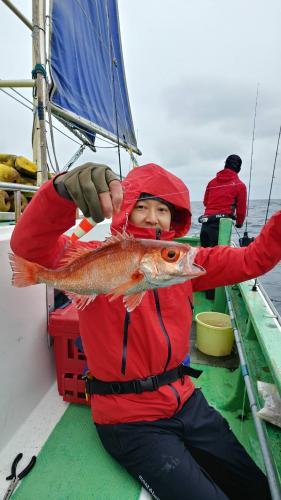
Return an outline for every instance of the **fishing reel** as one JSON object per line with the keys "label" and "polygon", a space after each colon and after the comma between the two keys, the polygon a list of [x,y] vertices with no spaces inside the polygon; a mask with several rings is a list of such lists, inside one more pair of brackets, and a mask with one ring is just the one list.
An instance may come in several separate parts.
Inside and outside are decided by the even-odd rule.
{"label": "fishing reel", "polygon": [[245,231],[243,237],[239,238],[239,243],[240,247],[245,247],[247,246],[254,241],[255,238],[253,237],[249,237],[247,231]]}

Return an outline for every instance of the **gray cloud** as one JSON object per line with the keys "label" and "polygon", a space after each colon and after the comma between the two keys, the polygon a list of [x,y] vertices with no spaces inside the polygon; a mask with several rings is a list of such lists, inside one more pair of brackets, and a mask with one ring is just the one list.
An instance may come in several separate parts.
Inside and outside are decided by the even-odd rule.
{"label": "gray cloud", "polygon": [[[231,0],[227,2],[223,0],[176,0],[143,0],[139,3],[128,0],[119,0],[119,8],[123,49],[129,94],[139,147],[144,153],[139,159],[140,165],[152,161],[162,165],[183,178],[190,187],[192,200],[202,199],[205,184],[223,165],[225,157],[231,153],[239,153],[243,159],[241,177],[247,183],[249,178],[254,109],[257,81],[260,85],[253,163],[252,194],[255,198],[267,197],[275,153],[278,133],[281,120],[281,72],[280,57],[281,35],[279,23],[281,8],[280,0],[272,0],[269,8],[265,0]],[[1,78],[29,78],[32,66],[30,32],[10,12],[0,1],[1,30],[0,34],[1,54]],[[0,150],[32,157],[31,138],[32,114],[0,93],[0,102],[2,121],[0,140]],[[88,151],[81,157],[80,162],[91,160],[108,163],[118,172],[118,157],[115,149],[98,149],[96,156]],[[76,144],[55,133],[57,154],[63,166],[78,148]],[[281,198],[281,159],[279,156],[272,196]],[[31,4],[25,0],[17,0],[17,6],[27,17],[31,19]],[[127,154],[121,153],[123,173],[128,173],[130,163]],[[100,140],[97,145],[106,146]]]}

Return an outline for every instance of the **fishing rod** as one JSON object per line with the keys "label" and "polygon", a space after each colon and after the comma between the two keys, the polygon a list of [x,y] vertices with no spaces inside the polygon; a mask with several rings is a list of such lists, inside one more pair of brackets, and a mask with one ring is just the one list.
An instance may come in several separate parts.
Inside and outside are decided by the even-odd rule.
{"label": "fishing rod", "polygon": [[[277,161],[279,146],[281,131],[281,125],[280,125],[277,143],[276,149],[274,162],[271,180],[270,189],[268,199],[267,207],[264,224],[266,224],[268,216],[269,209],[271,198],[272,189],[273,185],[275,170]],[[257,284],[258,280],[256,277],[255,280],[252,290],[255,291],[257,290]]]}
{"label": "fishing rod", "polygon": [[268,216],[269,209],[271,198],[273,184],[275,171],[277,161],[279,146],[281,131],[281,124],[280,127],[278,137],[276,150],[274,164],[272,173],[271,182],[268,200],[267,209],[266,213],[265,220],[264,224],[266,224]]}
{"label": "fishing rod", "polygon": [[259,88],[259,84],[258,82],[257,87],[257,88],[255,104],[254,119],[252,137],[251,153],[250,168],[250,172],[248,190],[247,205],[246,220],[246,224],[244,234],[242,238],[239,238],[239,245],[243,247],[248,245],[255,239],[253,238],[249,238],[247,229],[248,225],[249,204],[251,187],[252,174],[253,160],[254,145],[255,137],[256,119],[257,109],[258,100]]}

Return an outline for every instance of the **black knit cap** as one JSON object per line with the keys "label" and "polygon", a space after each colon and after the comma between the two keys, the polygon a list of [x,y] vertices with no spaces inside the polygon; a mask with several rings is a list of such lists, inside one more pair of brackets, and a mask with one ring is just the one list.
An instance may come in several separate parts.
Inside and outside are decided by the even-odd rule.
{"label": "black knit cap", "polygon": [[232,154],[227,157],[225,161],[225,168],[228,168],[238,173],[240,172],[242,163],[242,159],[237,155],[236,154]]}
{"label": "black knit cap", "polygon": [[148,193],[141,193],[137,201],[147,199],[151,199],[159,202],[167,206],[171,212],[173,214],[175,210],[175,206],[171,203],[165,200],[160,197],[154,196]]}

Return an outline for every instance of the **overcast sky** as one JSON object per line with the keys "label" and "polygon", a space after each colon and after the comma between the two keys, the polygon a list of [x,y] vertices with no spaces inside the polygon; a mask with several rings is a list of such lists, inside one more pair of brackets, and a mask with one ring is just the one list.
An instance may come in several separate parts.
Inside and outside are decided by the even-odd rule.
{"label": "overcast sky", "polygon": [[[250,166],[255,100],[258,83],[259,87],[253,162],[251,198],[267,198],[269,190],[281,119],[281,0],[119,0],[119,10],[123,51],[131,108],[139,147],[144,154],[138,160],[141,165],[152,161],[163,166],[183,179],[189,187],[192,200],[202,200],[206,183],[223,167],[225,157],[232,153],[239,154],[243,160],[241,177],[248,185]],[[0,79],[30,78],[32,66],[31,57],[31,33],[10,11],[4,4],[0,1],[0,46],[1,50]],[[32,113],[0,92],[1,127],[0,152],[8,152],[32,158],[31,137]],[[98,149],[98,154],[84,153],[80,161],[107,162],[118,172],[117,152],[111,149]],[[79,147],[56,133],[56,147],[60,164],[64,165]],[[281,198],[281,153],[278,158],[272,198]],[[31,20],[31,0],[14,0],[14,4]],[[123,173],[128,172],[130,162],[127,154],[122,154]],[[27,90],[23,93],[30,98],[31,91]],[[100,140],[97,145],[106,146]]]}

